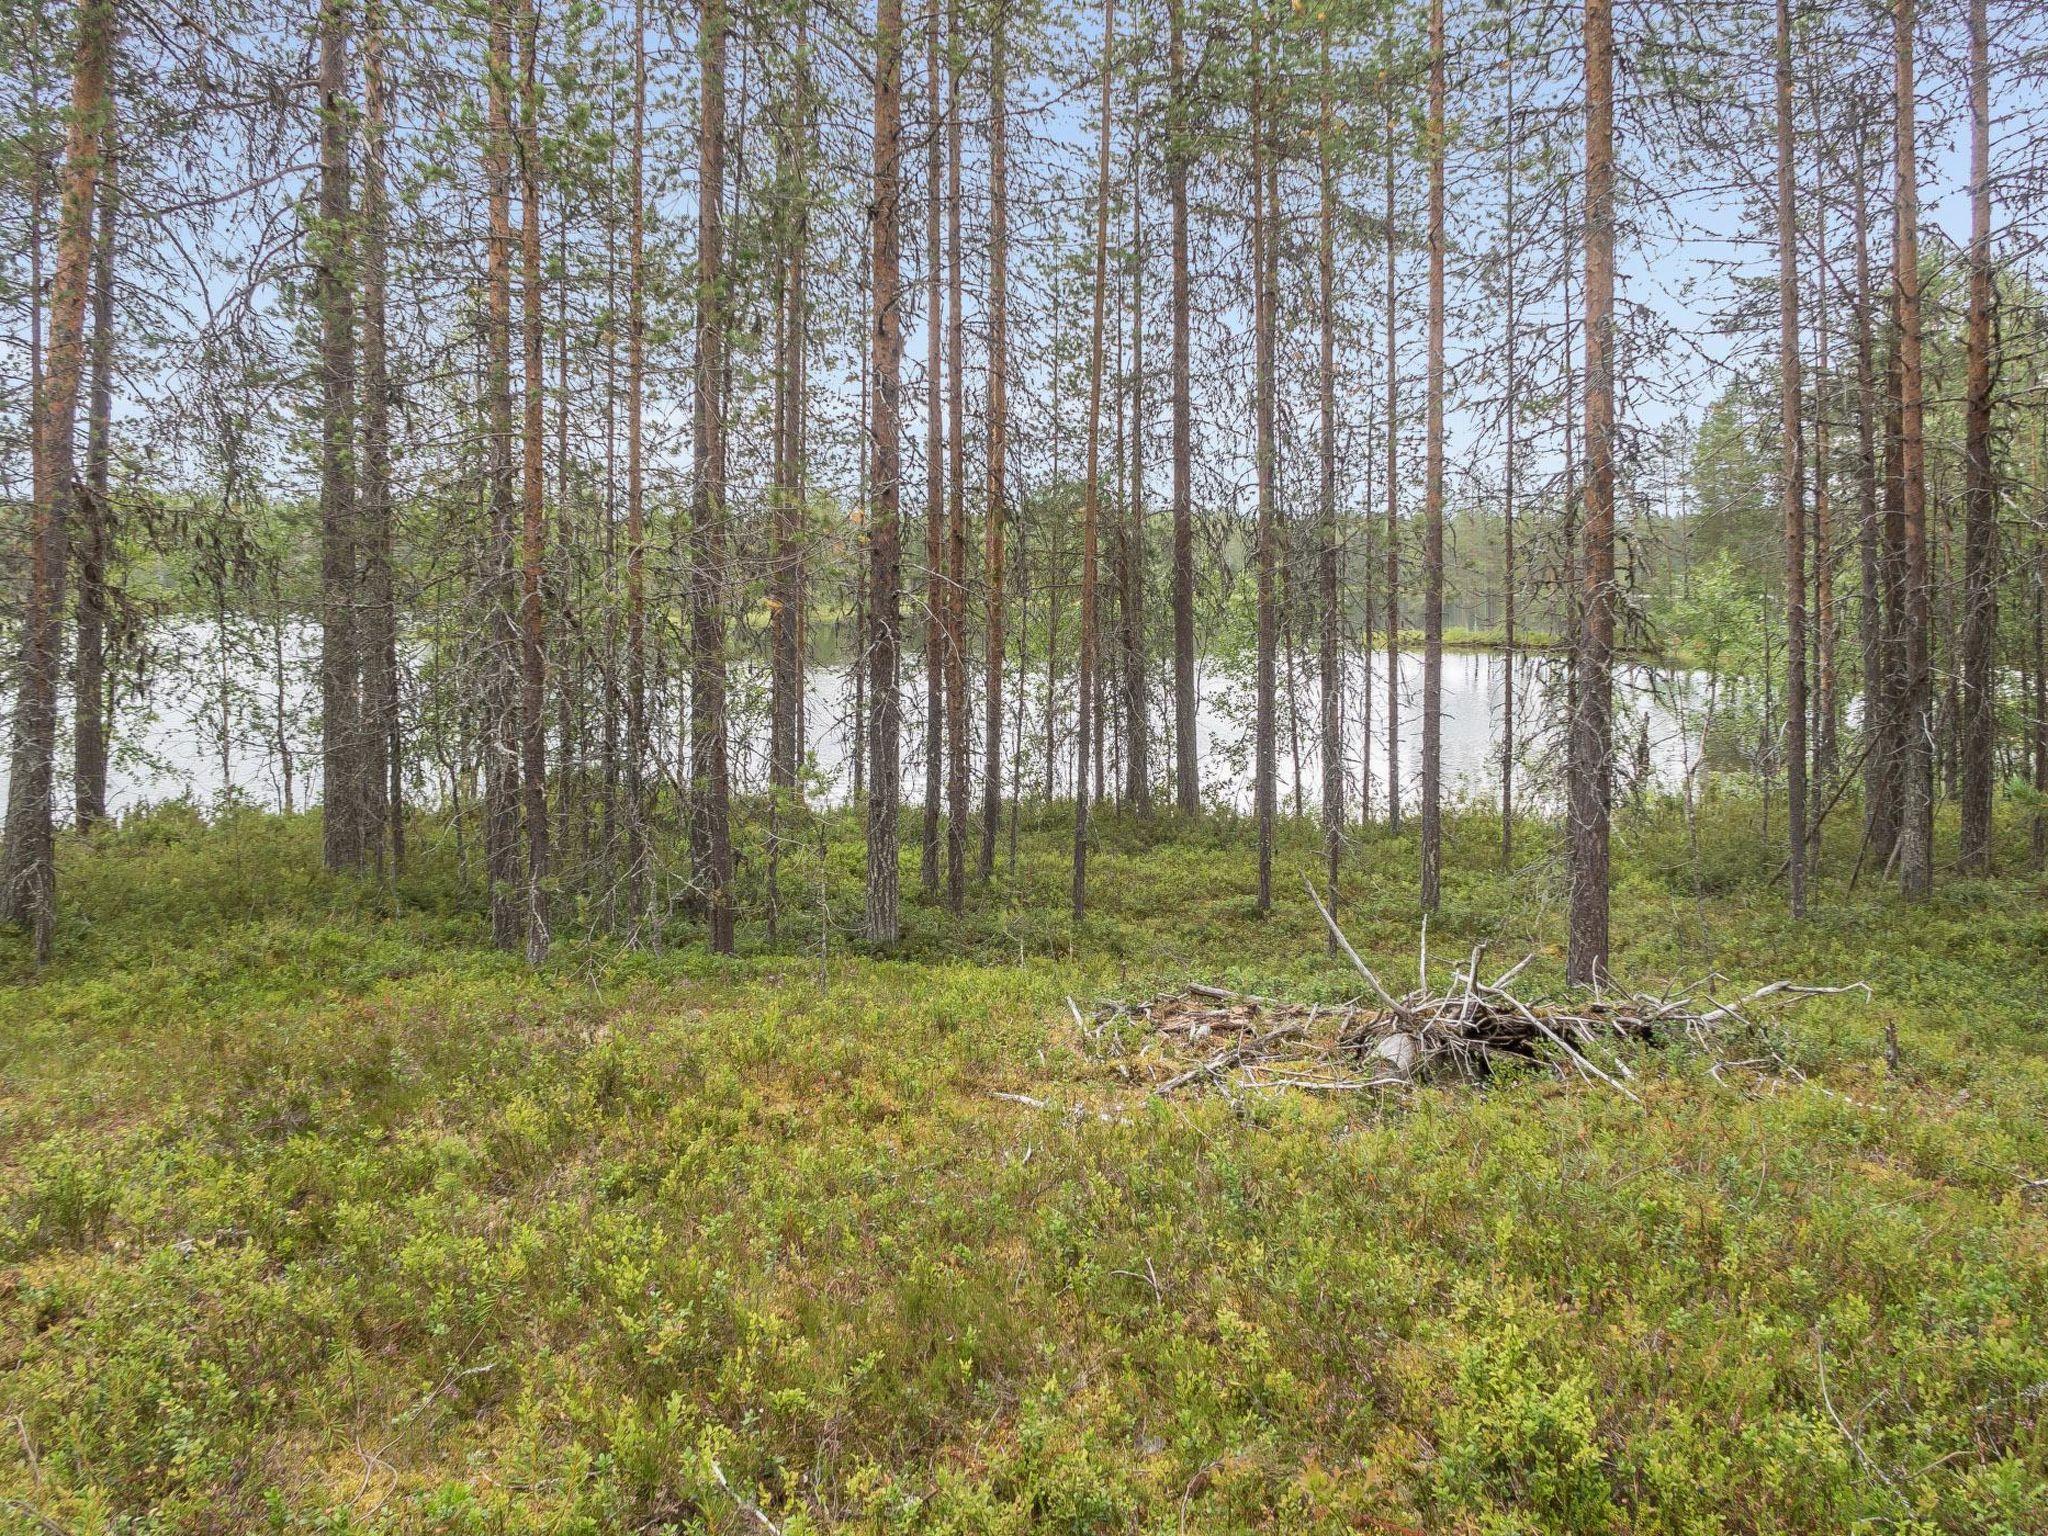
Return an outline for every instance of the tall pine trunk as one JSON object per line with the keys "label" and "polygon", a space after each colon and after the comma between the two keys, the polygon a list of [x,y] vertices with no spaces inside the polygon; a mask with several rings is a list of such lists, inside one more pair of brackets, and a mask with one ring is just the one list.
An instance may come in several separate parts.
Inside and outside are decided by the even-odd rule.
{"label": "tall pine trunk", "polygon": [[946,634],[945,443],[943,423],[943,271],[942,188],[944,134],[940,80],[941,0],[929,0],[926,41],[925,463],[926,481],[923,601],[925,619],[924,664],[926,690],[923,810],[920,851],[920,884],[927,895],[936,895],[940,886],[940,856],[944,752],[944,649]]}
{"label": "tall pine trunk", "polygon": [[946,144],[947,150],[946,226],[947,300],[948,532],[943,593],[945,630],[944,669],[946,724],[946,892],[948,909],[958,914],[964,905],[969,804],[965,648],[967,515],[966,492],[964,364],[964,286],[962,256],[962,161],[961,62],[966,44],[961,34],[960,0],[951,0],[948,7]]}
{"label": "tall pine trunk", "polygon": [[646,325],[644,275],[646,214],[644,184],[647,84],[644,0],[635,0],[633,28],[633,99],[629,179],[631,205],[628,263],[626,473],[627,477],[626,630],[626,724],[625,755],[627,933],[637,942],[649,914],[647,755],[648,751],[645,574],[646,538],[643,454],[643,421]]}
{"label": "tall pine trunk", "polygon": [[902,357],[900,251],[902,130],[901,115],[903,28],[900,0],[877,0],[871,225],[871,379],[867,580],[862,599],[866,609],[867,809],[864,931],[870,941],[891,944],[899,937],[900,701],[898,687],[900,624],[901,361]]}
{"label": "tall pine trunk", "polygon": [[1427,134],[1429,139],[1427,434],[1424,545],[1424,614],[1425,646],[1422,699],[1420,900],[1424,912],[1434,912],[1440,904],[1442,840],[1442,708],[1444,541],[1445,197],[1445,142],[1446,50],[1443,0],[1432,0],[1430,15],[1430,73]]}
{"label": "tall pine trunk", "polygon": [[315,305],[320,324],[319,364],[321,380],[320,475],[322,641],[320,664],[325,865],[336,872],[358,869],[363,860],[359,555],[357,544],[355,254],[352,224],[351,113],[348,94],[350,16],[348,0],[325,0],[319,22],[320,161],[314,283]]}
{"label": "tall pine trunk", "polygon": [[65,570],[72,496],[76,408],[84,361],[84,327],[93,258],[93,215],[107,103],[107,87],[115,24],[112,0],[80,0],[76,24],[72,94],[63,173],[47,364],[40,383],[36,429],[45,476],[31,525],[28,588],[21,629],[4,852],[0,852],[0,916],[30,929],[38,962],[47,961],[53,948],[56,907],[53,806],[58,684],[62,663]]}
{"label": "tall pine trunk", "polygon": [[1194,610],[1195,604],[1192,492],[1191,315],[1188,188],[1189,120],[1183,11],[1184,0],[1169,0],[1169,79],[1167,165],[1171,224],[1171,265],[1172,561],[1173,657],[1177,807],[1190,816],[1201,809]]}
{"label": "tall pine trunk", "polygon": [[1961,836],[1958,867],[1965,875],[1990,873],[1996,702],[1993,648],[1996,634],[1996,499],[1991,434],[1993,394],[1992,313],[1989,63],[1985,0],[1969,0],[1972,231],[1968,257],[1967,372],[1965,422],[1965,598],[1961,716]]}
{"label": "tall pine trunk", "polygon": [[986,428],[987,484],[984,539],[985,644],[984,679],[984,799],[979,852],[979,877],[986,882],[992,876],[1003,797],[1002,743],[1005,624],[1005,541],[1008,422],[1008,270],[1006,9],[1000,2],[991,24],[988,123],[990,221],[989,226],[987,423]]}
{"label": "tall pine trunk", "polygon": [[92,323],[86,471],[79,501],[78,583],[74,677],[73,774],[76,825],[86,832],[107,818],[108,721],[105,654],[108,607],[107,567],[114,520],[110,500],[111,422],[115,336],[114,276],[118,188],[111,108],[102,133],[102,163],[93,254]]}
{"label": "tall pine trunk", "polygon": [[1784,540],[1784,597],[1787,629],[1786,660],[1785,748],[1788,814],[1787,884],[1792,916],[1804,916],[1806,896],[1807,663],[1800,335],[1792,92],[1793,86],[1789,0],[1777,0],[1775,45],[1777,234],[1779,267],[1780,509]]}
{"label": "tall pine trunk", "polygon": [[701,859],[697,874],[705,901],[708,946],[716,953],[731,953],[734,941],[725,650],[726,455],[723,414],[727,309],[724,291],[722,207],[725,141],[725,66],[728,22],[724,0],[704,0],[699,23],[700,74],[695,408],[690,589],[690,765],[692,810],[698,821]]}
{"label": "tall pine trunk", "polygon": [[390,392],[387,345],[389,108],[385,74],[382,0],[367,0],[362,47],[365,120],[365,171],[362,204],[362,468],[360,514],[363,589],[359,641],[362,676],[361,795],[365,849],[379,872],[393,871],[402,849],[400,728],[397,685],[396,596],[394,591],[390,427]]}
{"label": "tall pine trunk", "polygon": [[1115,0],[1104,0],[1097,158],[1089,396],[1082,515],[1081,585],[1076,762],[1076,803],[1072,866],[1071,911],[1076,923],[1086,915],[1090,750],[1099,732],[1096,706],[1098,650],[1097,600],[1099,551],[1098,540],[1101,459],[1100,444],[1103,400],[1109,204],[1109,159],[1115,31]]}
{"label": "tall pine trunk", "polygon": [[520,561],[520,743],[523,815],[525,824],[524,929],[526,959],[534,966],[545,960],[550,942],[546,895],[549,855],[549,825],[546,793],[542,571],[545,552],[544,485],[543,294],[537,64],[539,20],[536,0],[522,0],[525,13],[521,87],[522,325],[524,376]]}
{"label": "tall pine trunk", "polygon": [[[1340,567],[1341,557],[1336,475],[1335,172],[1332,158],[1334,130],[1329,29],[1325,23],[1320,39],[1319,76],[1317,308],[1318,313],[1319,503],[1321,538],[1318,567],[1320,728],[1321,734],[1322,826],[1326,888],[1335,912],[1343,844],[1344,796]],[[1327,940],[1334,950],[1334,931]]]}
{"label": "tall pine trunk", "polygon": [[1256,503],[1255,549],[1257,608],[1254,798],[1257,829],[1257,911],[1266,913],[1271,907],[1277,788],[1276,739],[1276,582],[1278,558],[1274,478],[1276,466],[1274,350],[1277,300],[1277,232],[1274,227],[1272,158],[1263,18],[1255,13],[1250,85],[1252,209],[1251,247],[1254,289],[1254,388]]}
{"label": "tall pine trunk", "polygon": [[1568,832],[1572,857],[1566,977],[1577,985],[1594,985],[1606,978],[1609,953],[1609,815],[1612,769],[1612,659],[1616,601],[1613,548],[1615,507],[1614,288],[1615,251],[1612,0],[1585,0],[1583,16],[1586,72],[1585,247],[1585,413],[1586,495],[1583,531],[1583,596],[1577,641],[1577,691],[1569,741]]}
{"label": "tall pine trunk", "polygon": [[1504,247],[1504,310],[1503,327],[1504,395],[1502,409],[1505,433],[1503,460],[1503,580],[1502,734],[1500,772],[1500,854],[1502,871],[1512,872],[1514,856],[1514,783],[1517,737],[1516,699],[1517,631],[1517,581],[1515,527],[1518,463],[1519,392],[1518,351],[1518,152],[1514,34],[1511,27],[1505,30],[1505,178],[1503,211]]}
{"label": "tall pine trunk", "polygon": [[1400,614],[1399,397],[1395,115],[1390,98],[1384,117],[1384,360],[1386,369],[1385,520],[1386,793],[1388,831],[1398,833],[1401,817],[1400,759],[1399,755],[1401,644]]}
{"label": "tall pine trunk", "polygon": [[1918,251],[1917,147],[1914,54],[1915,0],[1894,0],[1896,217],[1894,285],[1897,297],[1898,392],[1901,526],[1905,607],[1899,871],[1902,891],[1913,899],[1928,895],[1932,884],[1932,832],[1931,585],[1926,523],[1921,291]]}

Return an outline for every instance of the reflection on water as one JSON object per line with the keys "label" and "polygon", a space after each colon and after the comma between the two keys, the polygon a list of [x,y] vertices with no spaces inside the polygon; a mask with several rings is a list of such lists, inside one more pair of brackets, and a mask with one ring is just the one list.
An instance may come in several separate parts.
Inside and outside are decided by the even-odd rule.
{"label": "reflection on water", "polygon": [[[115,812],[182,796],[209,808],[228,790],[257,805],[285,805],[303,807],[318,800],[317,629],[307,624],[237,629],[224,657],[211,623],[159,626],[145,690],[119,698],[108,799]],[[1698,759],[1710,692],[1702,674],[1632,664],[1616,670],[1616,772],[1621,788],[1674,789]],[[1442,736],[1447,795],[1489,801],[1498,797],[1503,688],[1509,661],[1498,653],[1454,652],[1444,656]],[[1070,795],[1074,784],[1073,678],[1065,667],[1049,688],[1045,673],[1006,681],[1005,754],[1025,795]],[[1249,809],[1253,706],[1249,675],[1207,660],[1199,670],[1198,744],[1205,799]],[[1517,803],[1539,809],[1551,805],[1563,743],[1564,663],[1557,656],[1516,656]],[[851,789],[856,694],[850,667],[811,667],[806,681],[805,736],[819,803],[843,803]],[[1348,660],[1343,703],[1348,804],[1360,804],[1362,758],[1369,758],[1369,787],[1375,815],[1386,807],[1387,676],[1385,655]],[[1302,657],[1291,704],[1283,657],[1276,738],[1281,810],[1320,804],[1319,704],[1312,656]],[[767,688],[764,670],[745,663],[732,678],[735,787],[759,790],[766,781]],[[1414,808],[1420,749],[1421,654],[1408,652],[1399,659],[1399,777],[1404,808]],[[915,658],[902,671],[906,795],[921,798],[923,781],[922,672]],[[447,794],[449,766],[417,751],[410,765],[414,803],[436,803]],[[1152,693],[1152,756],[1156,777],[1172,764],[1163,666]],[[668,716],[650,728],[664,771],[673,773],[681,723]],[[1113,720],[1105,751],[1106,782],[1119,785],[1123,745]],[[978,784],[981,708],[969,710]],[[70,754],[60,748],[60,778]]]}

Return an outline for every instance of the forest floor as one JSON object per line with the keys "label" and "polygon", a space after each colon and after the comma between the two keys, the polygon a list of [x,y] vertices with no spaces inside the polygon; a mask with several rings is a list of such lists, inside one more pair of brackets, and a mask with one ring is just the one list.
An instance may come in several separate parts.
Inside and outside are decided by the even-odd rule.
{"label": "forest floor", "polygon": [[[1312,828],[1288,829],[1270,918],[1253,913],[1251,844],[1239,825],[1103,818],[1088,923],[1066,921],[1066,833],[1054,815],[1023,830],[1019,864],[957,919],[912,899],[905,942],[886,959],[835,944],[820,962],[811,906],[783,946],[715,960],[692,940],[658,956],[567,938],[539,974],[492,950],[441,829],[422,825],[400,899],[319,875],[314,821],[159,812],[65,855],[60,959],[37,975],[17,938],[0,939],[0,1531],[960,1532],[2048,1531],[2048,1188],[2048,949],[2048,903],[2038,878],[1945,883],[1924,907],[1842,887],[1855,842],[1843,828],[1808,922],[1789,921],[1753,803],[1727,801],[1704,817],[1696,849],[1672,810],[1624,811],[1617,826],[1616,973],[1646,990],[1723,972],[1727,995],[1779,978],[1873,988],[1789,1010],[1790,1071],[1714,1073],[1696,1048],[1630,1048],[1635,1097],[1534,1069],[1410,1092],[1186,1091],[1156,1097],[1068,1011],[1195,980],[1332,1003],[1359,991],[1300,886],[1319,861]],[[1559,871],[1498,874],[1492,821],[1454,820],[1436,982],[1482,940],[1527,997],[1559,985]],[[1415,975],[1414,840],[1368,835],[1354,847],[1343,921],[1368,962],[1405,985]],[[860,852],[851,821],[833,819],[786,875],[842,923],[857,912]]]}

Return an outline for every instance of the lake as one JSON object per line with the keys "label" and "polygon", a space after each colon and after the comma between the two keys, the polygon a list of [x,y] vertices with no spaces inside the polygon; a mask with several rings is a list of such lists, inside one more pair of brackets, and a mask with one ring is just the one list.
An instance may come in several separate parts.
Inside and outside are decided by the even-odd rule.
{"label": "lake", "polygon": [[[108,801],[116,814],[182,796],[207,809],[228,792],[262,806],[285,805],[284,759],[292,761],[290,803],[300,809],[318,798],[316,626],[238,629],[224,660],[209,622],[159,626],[146,699],[120,699]],[[1675,791],[1698,763],[1713,692],[1704,674],[1630,662],[1616,673],[1617,778],[1622,786]],[[1443,658],[1443,750],[1447,797],[1498,800],[1502,689],[1511,661],[1499,652],[1456,651]],[[1249,810],[1253,708],[1249,673],[1207,658],[1198,670],[1197,728],[1205,798]],[[1512,660],[1517,687],[1518,803],[1551,807],[1562,754],[1563,658],[1525,653]],[[806,736],[821,803],[842,803],[850,790],[854,688],[848,666],[811,667],[807,679]],[[1046,773],[1046,679],[1042,671],[1023,681],[1021,781],[1026,795],[1073,793],[1073,683],[1070,657],[1054,689],[1052,772]],[[1289,706],[1282,658],[1277,743],[1281,810],[1292,811],[1298,775],[1303,810],[1319,806],[1318,693],[1312,656],[1302,656],[1294,706]],[[1374,814],[1385,812],[1386,657],[1347,660],[1345,691],[1347,800],[1359,803],[1360,702],[1370,688],[1370,771]],[[735,786],[746,791],[766,785],[766,672],[746,663],[732,677]],[[1423,657],[1411,651],[1399,657],[1400,773],[1404,808],[1416,805]],[[924,674],[914,657],[903,672],[905,798],[922,799]],[[1154,776],[1162,778],[1171,758],[1164,735],[1166,671],[1155,669],[1153,740]],[[415,760],[414,803],[435,803],[445,795],[445,768]],[[672,717],[656,723],[657,750],[672,772],[679,730]],[[1006,708],[1005,737],[1017,730],[1015,677]],[[1114,737],[1109,782],[1118,782]],[[977,735],[981,708],[970,710]]]}

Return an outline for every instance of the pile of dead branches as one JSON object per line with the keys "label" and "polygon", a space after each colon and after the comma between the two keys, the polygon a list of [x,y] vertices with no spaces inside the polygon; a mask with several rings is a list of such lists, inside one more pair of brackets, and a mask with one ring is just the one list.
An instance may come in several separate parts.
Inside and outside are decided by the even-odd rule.
{"label": "pile of dead branches", "polygon": [[1340,1005],[1298,1004],[1198,983],[1133,1004],[1111,1003],[1097,1010],[1092,1023],[1075,1016],[1099,1050],[1106,1044],[1159,1095],[1199,1085],[1239,1088],[1282,1087],[1329,1092],[1398,1089],[1429,1081],[1481,1082],[1503,1064],[1530,1066],[1603,1086],[1634,1100],[1627,1047],[1689,1041],[1718,1062],[1720,1040],[1733,1029],[1754,1040],[1764,1034],[1746,1012],[1769,1002],[1868,990],[1864,983],[1820,988],[1776,981],[1729,1003],[1714,1001],[1701,986],[1661,995],[1616,990],[1577,992],[1558,998],[1522,997],[1512,988],[1533,955],[1488,980],[1482,968],[1483,947],[1475,949],[1442,986],[1431,985],[1425,928],[1415,988],[1397,997],[1359,957],[1318,897],[1317,904],[1339,947],[1367,984],[1368,994]]}

